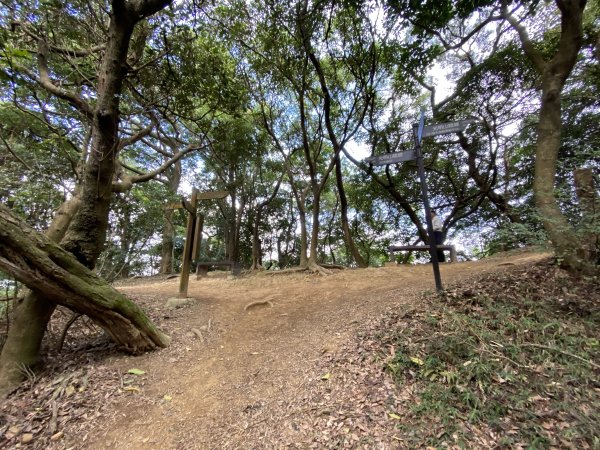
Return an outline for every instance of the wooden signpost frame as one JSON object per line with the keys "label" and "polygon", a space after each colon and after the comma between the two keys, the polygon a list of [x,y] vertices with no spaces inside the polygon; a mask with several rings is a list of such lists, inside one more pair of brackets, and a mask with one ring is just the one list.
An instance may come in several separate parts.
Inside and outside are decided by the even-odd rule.
{"label": "wooden signpost frame", "polygon": [[[178,298],[187,298],[188,294],[189,280],[190,272],[192,261],[198,261],[200,252],[201,238],[204,222],[204,216],[197,211],[199,200],[220,199],[225,197],[230,193],[227,191],[217,191],[199,192],[197,188],[193,188],[189,203],[184,197],[180,202],[170,203],[165,206],[166,209],[185,209],[188,213],[181,271]],[[235,267],[232,263],[231,268]]]}

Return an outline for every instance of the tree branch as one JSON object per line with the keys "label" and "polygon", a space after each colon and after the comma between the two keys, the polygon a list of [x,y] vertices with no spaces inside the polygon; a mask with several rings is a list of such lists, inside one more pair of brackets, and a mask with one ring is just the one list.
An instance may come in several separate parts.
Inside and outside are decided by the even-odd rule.
{"label": "tree branch", "polygon": [[156,169],[141,175],[133,176],[124,176],[122,182],[113,183],[112,192],[125,192],[131,189],[133,184],[146,182],[154,178],[165,171],[179,160],[190,152],[206,148],[206,146],[199,146],[191,145],[180,151]]}
{"label": "tree branch", "polygon": [[155,127],[157,125],[153,119],[150,124],[146,127],[138,130],[137,132],[126,138],[120,139],[118,147],[119,151],[128,146],[142,139],[150,134]]}
{"label": "tree branch", "polygon": [[0,135],[0,138],[4,144],[8,151],[10,153],[24,166],[28,169],[28,170],[33,172],[33,169],[19,156],[12,150],[12,148],[2,135]]}
{"label": "tree branch", "polygon": [[38,41],[38,57],[39,79],[40,83],[44,89],[60,98],[69,102],[74,106],[88,118],[92,118],[93,112],[91,107],[78,95],[57,86],[53,83],[49,75],[47,60],[48,47],[46,42],[41,37]]}
{"label": "tree branch", "polygon": [[530,39],[524,26],[509,12],[506,4],[503,4],[502,9],[502,15],[516,31],[522,44],[525,53],[531,61],[536,69],[540,74],[544,72],[546,64],[541,53],[535,47]]}

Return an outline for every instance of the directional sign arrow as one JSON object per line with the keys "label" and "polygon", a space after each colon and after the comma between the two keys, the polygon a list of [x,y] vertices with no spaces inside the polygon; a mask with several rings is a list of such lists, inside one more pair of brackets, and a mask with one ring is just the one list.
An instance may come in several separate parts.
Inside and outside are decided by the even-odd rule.
{"label": "directional sign arrow", "polygon": [[198,195],[198,199],[200,200],[217,199],[221,199],[229,195],[229,191],[222,190],[224,191],[215,191],[199,192]]}
{"label": "directional sign arrow", "polygon": [[416,153],[412,150],[408,150],[406,151],[389,153],[381,155],[369,157],[363,161],[369,163],[376,166],[385,165],[402,162],[408,161],[416,159]]}
{"label": "directional sign arrow", "polygon": [[422,137],[429,137],[438,135],[445,134],[457,133],[463,131],[466,127],[466,126],[476,121],[473,119],[458,120],[460,121],[442,123],[429,125],[423,127]]}

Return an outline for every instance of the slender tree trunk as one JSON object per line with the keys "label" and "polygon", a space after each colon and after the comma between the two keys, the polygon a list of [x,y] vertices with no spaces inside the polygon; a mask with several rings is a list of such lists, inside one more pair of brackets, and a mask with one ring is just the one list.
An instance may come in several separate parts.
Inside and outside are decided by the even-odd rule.
{"label": "slender tree trunk", "polygon": [[300,247],[299,251],[300,255],[299,267],[308,267],[308,238],[306,216],[305,196],[304,192],[300,193],[296,187],[295,187],[293,178],[289,175],[293,193],[298,209],[298,219],[300,227]]}
{"label": "slender tree trunk", "polygon": [[173,261],[174,233],[174,228],[173,221],[174,211],[170,209],[167,209],[164,214],[165,222],[162,233],[161,258],[159,273],[163,275],[172,273]]}
{"label": "slender tree trunk", "polygon": [[308,267],[308,236],[306,218],[306,211],[302,208],[298,213],[299,220],[300,226],[300,258],[299,267]]}
{"label": "slender tree trunk", "polygon": [[319,187],[313,189],[312,221],[311,237],[310,242],[310,251],[308,257],[308,263],[309,267],[314,267],[318,265],[318,248],[319,240],[320,222],[319,224],[320,216],[320,204],[321,190]]}
{"label": "slender tree trunk", "polygon": [[582,216],[580,229],[583,234],[583,241],[582,257],[588,261],[596,264],[600,264],[600,200],[592,168],[579,168],[574,171],[574,177],[577,196],[579,200],[579,205]]}
{"label": "slender tree trunk", "polygon": [[240,205],[239,209],[235,207],[233,209],[235,216],[233,240],[233,245],[232,260],[236,262],[241,262],[240,236],[241,232],[243,213],[245,209],[246,202],[246,198],[242,191],[242,197],[240,201]]}
{"label": "slender tree trunk", "polygon": [[262,268],[261,262],[262,258],[261,253],[261,243],[259,233],[259,226],[262,219],[262,206],[258,205],[256,209],[252,231],[252,263],[251,270],[258,270]]}
{"label": "slender tree trunk", "polygon": [[511,223],[521,223],[521,219],[515,212],[504,195],[496,193],[486,178],[478,169],[476,159],[477,155],[472,143],[469,143],[463,133],[459,133],[459,142],[464,151],[467,153],[468,171],[469,176],[475,183],[479,189],[492,203],[501,213],[505,214]]}
{"label": "slender tree trunk", "polygon": [[358,250],[351,233],[348,220],[348,203],[345,192],[343,181],[341,166],[341,159],[339,153],[336,158],[336,166],[335,170],[337,187],[340,201],[341,223],[344,237],[346,245],[351,255],[358,266],[362,268],[367,267],[367,264]]}

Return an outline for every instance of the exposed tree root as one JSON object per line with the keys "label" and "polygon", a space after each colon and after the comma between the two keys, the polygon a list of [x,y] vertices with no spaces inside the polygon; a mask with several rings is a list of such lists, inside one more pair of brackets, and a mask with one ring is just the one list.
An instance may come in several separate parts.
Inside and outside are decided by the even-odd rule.
{"label": "exposed tree root", "polygon": [[69,329],[76,320],[82,315],[78,313],[74,313],[63,328],[57,347],[57,351],[61,352],[68,331]]}
{"label": "exposed tree root", "polygon": [[24,223],[6,208],[0,205],[0,269],[10,274],[36,292],[43,293],[45,303],[53,302],[64,306],[76,313],[86,315],[105,330],[116,342],[129,352],[138,353],[167,346],[171,339],[158,330],[143,311],[123,294],[113,288],[82,264],[70,253]]}
{"label": "exposed tree root", "polygon": [[321,275],[330,275],[334,273],[318,263],[310,262],[308,264],[308,270],[309,270],[314,273],[317,273]]}
{"label": "exposed tree root", "polygon": [[321,267],[328,269],[335,269],[344,270],[348,268],[347,266],[336,264],[320,264]]}
{"label": "exposed tree root", "polygon": [[304,272],[308,270],[308,267],[294,267],[290,268],[281,270],[268,271],[260,272],[266,275],[273,275],[271,276],[280,275],[288,275],[290,274]]}
{"label": "exposed tree root", "polygon": [[266,305],[270,306],[271,308],[273,307],[273,303],[272,302],[267,300],[268,301],[258,301],[252,302],[248,304],[244,307],[244,310],[248,311],[247,310],[255,306]]}
{"label": "exposed tree root", "polygon": [[266,275],[286,275],[296,273],[305,272],[316,273],[322,275],[330,275],[334,273],[330,269],[346,269],[345,266],[330,264],[323,264],[313,263],[309,262],[307,266],[302,266],[294,267],[286,269],[273,271],[268,271],[262,272]]}

